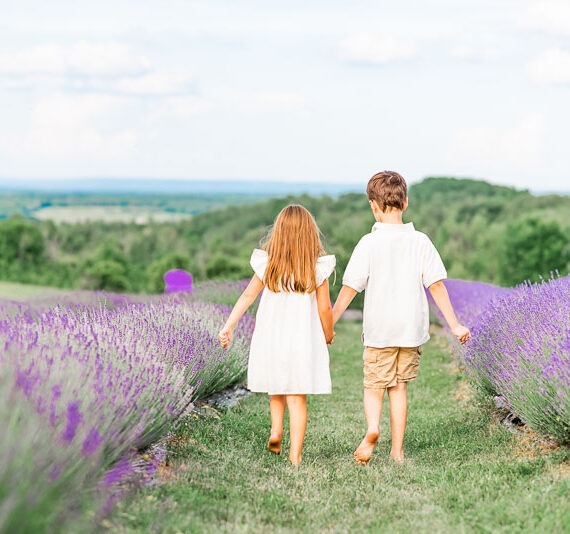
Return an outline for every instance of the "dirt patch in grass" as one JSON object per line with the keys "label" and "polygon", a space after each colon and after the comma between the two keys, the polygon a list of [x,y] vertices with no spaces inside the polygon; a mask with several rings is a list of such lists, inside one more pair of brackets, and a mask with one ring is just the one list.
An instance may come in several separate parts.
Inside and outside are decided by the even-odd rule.
{"label": "dirt patch in grass", "polygon": [[554,442],[543,437],[527,427],[522,427],[520,432],[517,437],[515,444],[515,454],[518,458],[533,459],[537,458],[543,455],[547,455],[559,449],[561,447]]}
{"label": "dirt patch in grass", "polygon": [[463,378],[458,381],[455,393],[453,397],[464,405],[471,404],[475,397],[475,393],[473,388],[466,379]]}
{"label": "dirt patch in grass", "polygon": [[570,461],[567,461],[560,464],[553,466],[552,465],[551,471],[554,475],[560,478],[570,478]]}

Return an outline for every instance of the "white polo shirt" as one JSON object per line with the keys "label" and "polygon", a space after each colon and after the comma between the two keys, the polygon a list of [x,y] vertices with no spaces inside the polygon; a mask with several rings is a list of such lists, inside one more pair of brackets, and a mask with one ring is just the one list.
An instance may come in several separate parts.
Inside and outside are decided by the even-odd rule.
{"label": "white polo shirt", "polygon": [[401,224],[390,224],[377,222],[373,225],[371,233],[364,235],[355,248],[343,276],[343,284],[359,292],[366,290],[365,295],[363,317],[363,341],[365,346],[376,347],[416,347],[429,340],[429,311],[425,288],[438,281],[448,277],[439,253],[427,235],[415,230],[413,223]]}

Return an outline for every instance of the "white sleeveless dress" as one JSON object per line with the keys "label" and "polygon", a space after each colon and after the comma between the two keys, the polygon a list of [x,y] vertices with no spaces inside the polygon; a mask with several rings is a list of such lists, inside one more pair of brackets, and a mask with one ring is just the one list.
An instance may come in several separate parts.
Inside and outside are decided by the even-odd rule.
{"label": "white sleeveless dress", "polygon": [[[265,392],[271,395],[280,394],[331,394],[331,381],[329,367],[329,354],[318,311],[316,293],[273,292],[264,288],[258,308],[255,327],[251,343],[248,368],[248,389],[255,392]],[[336,261],[335,256],[327,255],[319,258],[317,262],[316,282],[319,287],[331,274],[335,267]],[[267,252],[256,248],[252,254],[250,262],[255,272],[262,281],[268,261]]]}

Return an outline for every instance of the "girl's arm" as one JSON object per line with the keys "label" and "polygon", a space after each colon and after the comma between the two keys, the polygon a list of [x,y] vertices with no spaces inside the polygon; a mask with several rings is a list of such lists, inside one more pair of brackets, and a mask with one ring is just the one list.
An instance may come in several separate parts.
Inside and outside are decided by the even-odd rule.
{"label": "girl's arm", "polygon": [[332,314],[332,309],[329,291],[329,283],[326,279],[316,290],[317,303],[319,315],[327,344],[331,344],[334,338]]}
{"label": "girl's arm", "polygon": [[449,295],[443,281],[438,281],[429,286],[429,290],[433,298],[435,303],[443,315],[451,331],[457,338],[463,345],[471,336],[469,329],[459,323],[449,298]]}
{"label": "girl's arm", "polygon": [[221,345],[224,349],[229,345],[232,340],[234,328],[252,303],[253,303],[263,288],[264,284],[258,276],[254,275],[247,287],[238,299],[232,310],[232,311],[223,328],[219,333],[218,337]]}

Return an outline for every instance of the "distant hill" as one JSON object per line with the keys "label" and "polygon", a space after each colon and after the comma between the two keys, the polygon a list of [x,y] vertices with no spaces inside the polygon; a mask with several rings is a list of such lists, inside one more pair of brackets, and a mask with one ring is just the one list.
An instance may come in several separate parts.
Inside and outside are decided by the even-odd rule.
{"label": "distant hill", "polygon": [[[250,276],[249,256],[268,230],[279,210],[290,202],[301,203],[313,213],[324,235],[326,249],[337,256],[338,283],[354,247],[362,235],[369,232],[374,220],[363,190],[337,195],[292,195],[267,198],[251,197],[244,203],[243,195],[229,195],[225,205],[207,204],[206,199],[219,201],[221,194],[187,195],[135,195],[124,193],[121,198],[126,208],[144,201],[149,209],[168,209],[170,213],[183,213],[190,205],[191,199],[201,201],[190,219],[180,220],[153,219],[147,224],[110,220],[56,225],[49,221],[43,222],[12,218],[0,222],[0,280],[73,288],[120,290],[136,292],[162,290],[162,273],[171,268],[189,269],[199,281],[208,278],[237,279]],[[483,181],[440,177],[425,179],[409,188],[410,207],[403,217],[432,238],[442,256],[450,277],[478,280],[509,285],[540,275],[548,277],[551,269],[566,273],[569,267],[570,197],[557,195],[534,195],[527,191],[493,185]],[[65,198],[71,203],[76,199],[92,202],[94,196],[102,202],[117,202],[118,194],[70,195],[50,193]],[[9,199],[10,193],[5,193],[0,199]]]}

